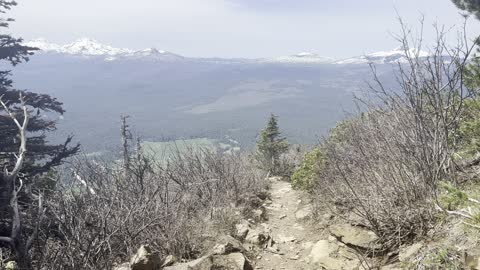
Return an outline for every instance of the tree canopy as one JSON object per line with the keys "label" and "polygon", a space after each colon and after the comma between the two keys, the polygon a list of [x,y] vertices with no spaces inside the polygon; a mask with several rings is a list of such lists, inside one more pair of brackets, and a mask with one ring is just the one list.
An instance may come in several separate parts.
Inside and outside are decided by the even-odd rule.
{"label": "tree canopy", "polygon": [[[23,94],[25,101],[31,112],[29,124],[26,130],[30,133],[27,146],[28,150],[27,157],[28,162],[25,164],[23,173],[30,176],[34,176],[46,172],[55,166],[59,165],[65,158],[74,154],[78,151],[79,146],[68,147],[73,139],[69,136],[63,144],[49,144],[46,137],[47,132],[55,131],[58,115],[64,113],[63,104],[55,98],[45,94],[40,94],[24,90],[17,89],[13,86],[13,82],[10,78],[11,70],[0,70],[0,96],[14,114],[17,115],[21,113],[19,94]],[[0,108],[0,161],[3,166],[11,166],[19,146],[18,131],[15,125],[6,114],[4,110]],[[23,39],[14,37],[8,34],[0,34],[0,61],[5,62],[13,67],[20,63],[28,61],[30,56],[38,49],[22,45]],[[16,1],[0,0],[0,13],[4,14],[14,6],[16,5]],[[9,24],[14,19],[8,18],[0,18],[0,27],[4,29],[8,28]]]}

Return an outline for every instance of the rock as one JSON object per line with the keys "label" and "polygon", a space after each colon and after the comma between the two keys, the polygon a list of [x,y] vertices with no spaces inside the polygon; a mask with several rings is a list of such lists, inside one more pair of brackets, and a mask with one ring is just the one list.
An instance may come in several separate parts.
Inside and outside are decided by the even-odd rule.
{"label": "rock", "polygon": [[266,211],[265,207],[262,206],[258,208],[253,210],[252,213],[254,219],[258,221],[267,220]]}
{"label": "rock", "polygon": [[283,219],[287,217],[288,216],[284,214],[280,216],[279,219]]}
{"label": "rock", "polygon": [[152,253],[149,247],[147,246],[142,245],[131,259],[130,261],[130,265],[132,270],[153,270],[157,269],[160,265],[160,261],[161,261],[157,254]]}
{"label": "rock", "polygon": [[342,242],[346,244],[365,249],[372,249],[370,248],[378,249],[382,247],[377,243],[378,238],[372,231],[366,230],[357,226],[353,226],[349,224],[341,224],[339,225],[332,225],[329,229],[332,235],[333,235]]}
{"label": "rock", "polygon": [[275,177],[269,177],[268,180],[274,182],[278,181],[282,181],[283,178],[278,176],[273,176]]}
{"label": "rock", "polygon": [[203,257],[191,262],[185,263],[163,268],[166,270],[216,270],[220,269],[231,270],[253,270],[253,268],[249,262],[242,253],[233,253],[226,255],[212,255]]}
{"label": "rock", "polygon": [[328,241],[331,242],[335,242],[338,240],[334,237],[336,236],[330,235],[328,237]]}
{"label": "rock", "polygon": [[114,270],[130,270],[132,269],[130,265],[130,263],[124,263],[122,264],[117,266],[112,269]]}
{"label": "rock", "polygon": [[422,243],[415,243],[415,244],[405,247],[400,248],[399,254],[399,258],[400,262],[407,262],[413,257],[422,249],[423,245]]}
{"label": "rock", "polygon": [[163,262],[162,267],[165,267],[170,266],[177,262],[178,260],[174,255],[170,255],[168,256],[167,256]]}
{"label": "rock", "polygon": [[331,243],[327,240],[319,240],[313,247],[310,253],[309,257],[311,262],[320,266],[326,269],[335,270],[345,270],[356,269],[360,263],[358,259],[353,260],[346,258],[341,257],[337,254],[340,248],[336,243]]}
{"label": "rock", "polygon": [[262,245],[266,243],[270,238],[269,233],[265,232],[266,231],[261,231],[257,229],[250,229],[245,239],[245,242],[256,245]]}
{"label": "rock", "polygon": [[258,198],[264,201],[268,199],[269,195],[269,191],[267,190],[262,190],[260,191],[256,194]]}
{"label": "rock", "polygon": [[212,269],[213,265],[212,257],[210,256],[205,256],[196,260],[189,262],[166,267],[162,269],[169,270],[208,270]]}
{"label": "rock", "polygon": [[467,269],[480,270],[480,253],[479,255],[477,250],[475,253],[473,253],[465,252],[465,256],[464,254],[465,260],[465,265],[470,268]]}
{"label": "rock", "polygon": [[245,221],[235,225],[236,228],[235,237],[236,238],[243,241],[246,237],[250,229],[250,225],[249,222]]}
{"label": "rock", "polygon": [[253,270],[253,267],[251,265],[242,253],[232,253],[227,255],[221,256],[214,256],[213,259],[213,267],[211,270],[217,269],[240,270]]}
{"label": "rock", "polygon": [[311,218],[313,213],[313,209],[311,205],[307,205],[301,208],[296,211],[295,216],[298,220],[306,220]]}
{"label": "rock", "polygon": [[5,270],[17,270],[18,268],[18,266],[16,262],[14,261],[9,261],[5,266]]}
{"label": "rock", "polygon": [[223,236],[218,242],[216,246],[213,249],[212,254],[219,255],[223,255],[237,252],[241,252],[241,253],[245,252],[245,249],[240,241],[230,236]]}
{"label": "rock", "polygon": [[320,266],[324,268],[332,270],[355,269],[359,266],[359,260],[352,260],[336,256],[338,252],[340,247],[335,243],[331,243],[326,240],[319,240],[313,247],[310,253],[309,257],[311,262]]}
{"label": "rock", "polygon": [[289,257],[290,260],[299,260],[300,259],[300,255],[297,255]]}
{"label": "rock", "polygon": [[279,235],[278,238],[278,240],[282,243],[295,242],[296,240],[296,238],[295,237],[291,237]]}
{"label": "rock", "polygon": [[281,250],[277,247],[279,246],[273,245],[268,247],[267,246],[266,250],[271,253],[278,255],[284,255],[284,253],[280,251]]}

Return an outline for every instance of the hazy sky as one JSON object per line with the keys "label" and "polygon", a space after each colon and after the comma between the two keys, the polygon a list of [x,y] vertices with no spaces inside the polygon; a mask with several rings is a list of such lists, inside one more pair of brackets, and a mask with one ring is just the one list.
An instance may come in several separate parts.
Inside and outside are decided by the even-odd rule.
{"label": "hazy sky", "polygon": [[[420,14],[424,14],[427,25],[427,33],[432,31],[431,25],[435,21],[450,26],[462,24],[462,17],[450,0],[133,0],[18,0],[19,4],[10,14],[17,20],[11,27],[12,32],[27,39],[42,37],[57,43],[67,43],[82,37],[89,37],[114,46],[141,49],[148,47],[154,47],[188,56],[207,57],[268,57],[286,55],[307,51],[338,58],[353,56],[380,50],[388,50],[398,46],[390,34],[398,31],[395,8],[409,24],[417,25]],[[472,35],[480,33],[480,24],[471,17],[469,29]]]}

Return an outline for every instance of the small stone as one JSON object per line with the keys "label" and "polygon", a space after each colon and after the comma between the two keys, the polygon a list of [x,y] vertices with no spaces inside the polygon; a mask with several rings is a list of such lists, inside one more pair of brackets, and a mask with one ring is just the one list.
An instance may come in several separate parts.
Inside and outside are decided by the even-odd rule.
{"label": "small stone", "polygon": [[157,254],[152,253],[151,249],[148,246],[142,245],[138,250],[135,255],[131,258],[130,262],[131,268],[133,270],[153,270],[157,268],[160,264],[160,259]]}
{"label": "small stone", "polygon": [[289,257],[290,260],[299,260],[300,258],[300,256],[298,255],[293,256]]}
{"label": "small stone", "polygon": [[399,257],[400,262],[407,262],[408,260],[414,256],[422,249],[423,245],[422,243],[415,243],[415,244],[405,247],[400,248]]}
{"label": "small stone", "polygon": [[266,220],[266,212],[264,207],[262,207],[257,209],[256,209],[252,211],[252,212],[254,219],[259,220]]}
{"label": "small stone", "polygon": [[234,238],[230,236],[223,236],[217,244],[213,249],[213,254],[218,255],[223,255],[232,253],[237,252],[243,252],[246,250],[245,249],[241,243],[241,242]]}
{"label": "small stone", "polygon": [[288,216],[284,214],[280,216],[279,219],[283,219],[287,217]]}
{"label": "small stone", "polygon": [[337,244],[328,242],[327,240],[319,240],[313,247],[309,256],[312,263],[316,264],[324,268],[334,270],[352,269],[356,269],[359,264],[359,259],[352,260],[345,258],[335,256],[339,249],[339,247]]}
{"label": "small stone", "polygon": [[165,267],[170,266],[177,262],[179,260],[173,255],[168,255],[165,259],[162,265],[162,267]]}
{"label": "small stone", "polygon": [[267,233],[260,231],[252,229],[251,231],[250,229],[245,239],[245,242],[256,245],[262,245],[268,241],[270,237]]}
{"label": "small stone", "polygon": [[18,266],[16,262],[14,261],[10,261],[6,264],[5,269],[6,270],[17,270],[18,268]]}
{"label": "small stone", "polygon": [[295,216],[298,220],[304,220],[309,219],[311,218],[313,214],[313,210],[311,206],[312,205],[308,205],[296,211]]}
{"label": "small stone", "polygon": [[291,237],[283,236],[279,235],[278,237],[279,237],[280,242],[286,243],[291,242],[295,242],[296,240],[296,238],[295,237]]}
{"label": "small stone", "polygon": [[250,229],[249,223],[246,221],[243,222],[235,225],[236,229],[235,237],[238,239],[243,240],[247,235]]}
{"label": "small stone", "polygon": [[378,237],[373,232],[362,228],[357,226],[353,226],[349,224],[340,224],[338,225],[332,225],[329,229],[332,235],[333,235],[338,239],[345,244],[351,245],[366,249],[374,248],[374,249],[382,247],[377,243]]}

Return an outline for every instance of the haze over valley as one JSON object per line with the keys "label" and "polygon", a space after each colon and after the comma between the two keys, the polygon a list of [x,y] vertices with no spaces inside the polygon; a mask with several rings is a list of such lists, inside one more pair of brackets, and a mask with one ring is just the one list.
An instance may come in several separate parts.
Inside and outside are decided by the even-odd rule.
{"label": "haze over valley", "polygon": [[[13,76],[19,88],[34,89],[53,95],[63,102],[67,111],[59,122],[57,135],[61,137],[72,132],[87,150],[107,149],[118,142],[120,115],[128,115],[132,117],[136,132],[145,139],[151,141],[160,141],[203,137],[222,140],[232,138],[240,142],[243,147],[253,147],[259,130],[270,113],[274,112],[280,116],[286,136],[294,143],[315,143],[332,127],[354,109],[352,99],[354,93],[367,87],[366,81],[371,75],[369,63],[374,63],[381,74],[385,74],[385,81],[393,81],[391,73],[397,61],[404,59],[404,53],[401,48],[343,59],[336,59],[305,52],[294,55],[274,58],[252,59],[191,58],[153,48],[138,51],[112,47],[91,39],[84,38],[67,45],[54,44],[42,39],[26,42],[27,45],[41,48],[26,65],[18,65]],[[421,56],[426,56],[427,52],[421,52]]]}

